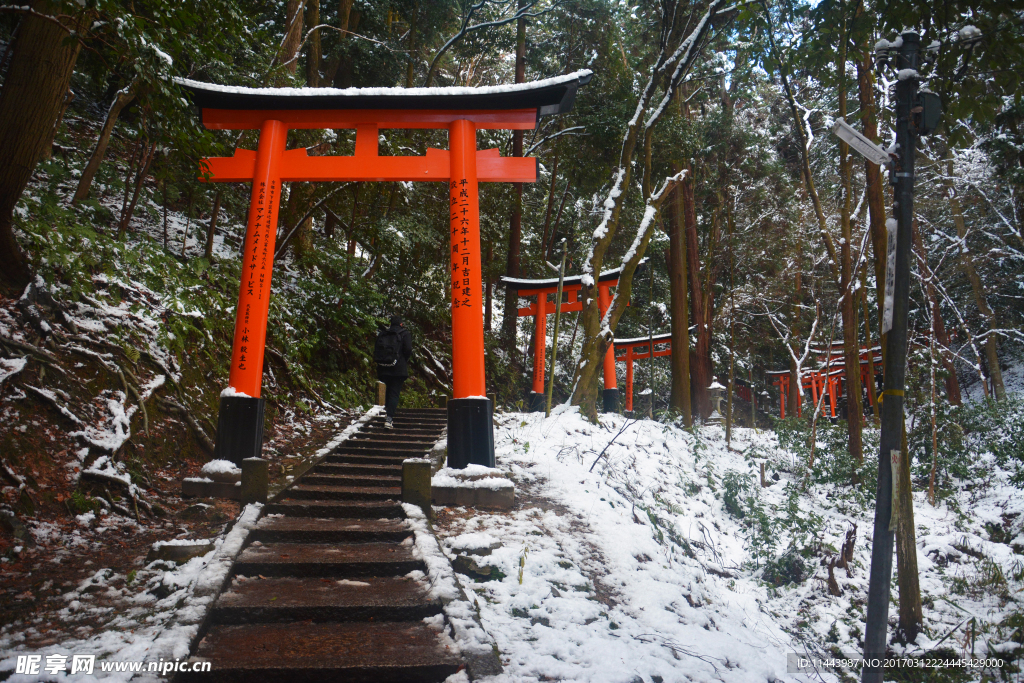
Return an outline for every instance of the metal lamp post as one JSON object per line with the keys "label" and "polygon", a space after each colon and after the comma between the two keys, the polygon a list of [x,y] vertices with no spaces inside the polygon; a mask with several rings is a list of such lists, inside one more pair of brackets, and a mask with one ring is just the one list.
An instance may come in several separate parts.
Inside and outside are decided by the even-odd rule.
{"label": "metal lamp post", "polygon": [[[887,221],[888,234],[885,300],[882,333],[887,333],[884,375],[884,389],[881,396],[881,429],[878,475],[864,646],[865,665],[862,671],[862,683],[881,683],[884,669],[881,665],[886,650],[895,525],[899,509],[894,509],[901,459],[908,455],[901,452],[907,343],[913,204],[914,164],[918,136],[933,132],[942,111],[938,96],[928,91],[919,91],[920,37],[916,31],[906,30],[895,44],[880,40],[875,49],[877,66],[880,70],[888,63],[891,51],[895,51],[893,68],[897,71],[896,98],[896,147],[889,180],[894,187],[893,219]],[[835,133],[872,162],[879,163],[884,160],[876,154],[878,147],[866,140],[850,140],[851,136],[864,138],[851,128],[837,124]]]}

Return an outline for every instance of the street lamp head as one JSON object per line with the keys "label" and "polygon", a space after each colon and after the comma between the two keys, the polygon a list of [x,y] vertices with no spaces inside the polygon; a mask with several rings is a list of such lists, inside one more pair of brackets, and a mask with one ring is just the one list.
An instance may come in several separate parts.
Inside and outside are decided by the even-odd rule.
{"label": "street lamp head", "polygon": [[887,64],[889,58],[890,44],[884,37],[877,42],[874,49],[876,70],[877,69],[880,73]]}
{"label": "street lamp head", "polygon": [[838,118],[832,128],[833,133],[870,162],[880,166],[888,163],[890,159],[888,153],[852,127],[842,118]]}

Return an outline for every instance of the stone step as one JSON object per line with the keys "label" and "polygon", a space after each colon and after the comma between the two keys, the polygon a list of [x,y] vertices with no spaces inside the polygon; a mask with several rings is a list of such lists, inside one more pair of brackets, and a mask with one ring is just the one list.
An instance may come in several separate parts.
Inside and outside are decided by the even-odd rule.
{"label": "stone step", "polygon": [[[363,450],[366,449],[374,449],[383,451],[402,450],[427,451],[431,450],[434,442],[433,440],[427,441],[417,441],[400,437],[392,439],[381,439],[351,440],[345,443],[351,448]],[[342,446],[335,450],[343,453],[346,447]]]}
{"label": "stone step", "polygon": [[360,683],[425,683],[440,682],[460,669],[459,659],[445,646],[441,633],[420,622],[406,623],[337,623],[321,624],[301,622],[288,624],[214,625],[200,643],[193,661],[210,661],[213,668],[210,672],[181,674],[179,680],[190,681],[295,683],[333,681]]}
{"label": "stone step", "polygon": [[402,463],[380,465],[376,464],[360,464],[329,462],[321,462],[312,469],[313,474],[325,474],[362,476],[366,475],[373,476],[388,476],[401,478]]}
{"label": "stone step", "polygon": [[399,434],[404,433],[407,429],[411,433],[415,433],[435,435],[439,436],[444,430],[447,424],[400,423],[396,422],[392,428],[388,429],[383,421],[379,423],[371,423],[363,434]]}
{"label": "stone step", "polygon": [[285,490],[284,497],[288,499],[315,500],[390,500],[401,501],[401,484],[397,487],[369,486],[337,486],[314,484],[306,484],[304,482],[293,486]]}
{"label": "stone step", "polygon": [[341,463],[371,465],[396,465],[400,467],[405,459],[410,458],[418,458],[426,456],[427,452],[412,452],[399,455],[393,455],[349,453],[345,453],[328,455],[325,459],[327,463]]}
{"label": "stone step", "polygon": [[405,445],[379,444],[368,444],[362,445],[347,442],[333,451],[332,454],[378,455],[390,455],[394,457],[406,456],[406,454],[414,454],[418,453],[429,452],[430,446],[426,444]]}
{"label": "stone step", "polygon": [[251,545],[242,552],[234,566],[234,574],[250,577],[262,576],[285,577],[337,577],[400,576],[416,570],[424,571],[424,563],[412,555],[412,544],[390,543],[320,544],[316,543],[261,543]]}
{"label": "stone step", "polygon": [[403,431],[402,432],[390,431],[386,431],[379,433],[370,433],[362,435],[349,439],[345,443],[357,445],[374,444],[415,443],[418,446],[427,445],[431,445],[436,442],[436,438],[429,436],[421,436]]}
{"label": "stone step", "polygon": [[301,500],[290,499],[268,504],[266,510],[266,514],[280,514],[299,517],[336,518],[360,518],[373,519],[392,518],[405,519],[404,510],[398,502],[394,501]]}
{"label": "stone step", "polygon": [[326,622],[415,621],[440,613],[442,608],[439,600],[431,599],[423,582],[404,577],[368,577],[358,580],[326,578],[249,578],[235,577],[229,589],[221,595],[213,609],[212,617],[215,623],[226,624],[261,623],[292,621]]}
{"label": "stone step", "polygon": [[424,415],[432,415],[447,416],[447,408],[402,408],[397,411],[397,415],[415,414]]}
{"label": "stone step", "polygon": [[310,518],[304,517],[288,517],[276,515],[262,518],[251,532],[251,540],[265,543],[328,543],[351,542],[400,542],[412,534],[405,521],[371,519],[363,520]]}
{"label": "stone step", "polygon": [[389,434],[397,432],[402,433],[411,433],[434,434],[439,433],[447,425],[436,424],[432,424],[428,426],[408,426],[400,427],[396,426],[390,429],[386,428],[383,422],[377,423],[369,423],[352,436],[370,434]]}
{"label": "stone step", "polygon": [[401,488],[401,478],[400,473],[397,469],[390,474],[394,476],[369,475],[333,474],[314,472],[305,474],[301,479],[302,485],[320,485],[354,487],[396,487]]}
{"label": "stone step", "polygon": [[[407,417],[396,416],[393,420],[393,429],[400,429],[405,427],[418,428],[443,428],[447,426],[447,418],[429,418]],[[368,426],[384,426],[387,420],[382,416],[371,419],[365,424]]]}

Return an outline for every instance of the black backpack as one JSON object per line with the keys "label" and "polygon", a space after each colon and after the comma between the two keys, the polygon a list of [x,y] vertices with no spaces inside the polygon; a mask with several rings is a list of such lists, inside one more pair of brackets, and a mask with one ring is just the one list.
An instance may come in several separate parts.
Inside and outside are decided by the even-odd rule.
{"label": "black backpack", "polygon": [[401,338],[399,332],[394,329],[389,328],[379,331],[375,341],[374,356],[374,360],[379,367],[392,367],[396,366],[400,357],[401,349]]}

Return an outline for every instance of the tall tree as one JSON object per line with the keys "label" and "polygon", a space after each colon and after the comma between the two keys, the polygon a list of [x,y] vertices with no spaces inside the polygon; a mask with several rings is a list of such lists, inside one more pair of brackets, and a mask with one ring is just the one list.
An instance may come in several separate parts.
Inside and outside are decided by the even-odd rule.
{"label": "tall tree", "polygon": [[[522,212],[523,206],[522,201],[523,183],[514,183],[512,189],[512,205],[509,221],[509,236],[506,273],[508,277],[521,277]],[[517,324],[518,294],[516,290],[509,288],[506,292],[505,306],[503,312],[503,327],[502,334],[510,357],[515,357]],[[525,83],[526,45],[526,17],[521,15],[516,22],[516,40],[515,83]],[[512,157],[523,157],[523,131],[515,130],[512,137]],[[528,0],[519,0],[519,10],[533,3]]]}
{"label": "tall tree", "polygon": [[10,293],[19,293],[31,279],[30,268],[15,238],[13,227],[14,210],[39,160],[42,146],[48,140],[61,110],[81,47],[78,35],[90,19],[90,12],[75,3],[64,3],[53,0],[37,0],[28,7],[18,27],[11,50],[9,65],[0,95],[0,157],[5,161],[0,167],[0,284]]}
{"label": "tall tree", "polygon": [[[857,476],[856,469],[863,463],[863,448],[861,434],[863,416],[860,377],[860,352],[855,282],[856,274],[853,261],[852,200],[852,169],[853,163],[847,143],[839,141],[839,166],[842,197],[840,205],[840,220],[842,235],[840,253],[841,261],[839,285],[840,289],[844,347],[846,397],[847,403],[848,449],[855,465],[851,476],[856,482]],[[843,2],[837,4],[839,18],[838,45],[836,67],[839,116],[845,119],[847,115],[847,57],[850,33],[847,29],[848,19]]]}
{"label": "tall tree", "polygon": [[[603,317],[600,312],[596,288],[606,254],[618,229],[623,204],[630,190],[634,155],[638,148],[648,150],[655,128],[664,116],[683,79],[690,71],[700,54],[716,18],[724,23],[731,19],[729,15],[718,15],[725,0],[711,0],[701,16],[691,16],[677,3],[663,3],[657,56],[622,138],[619,154],[608,191],[602,204],[601,220],[592,235],[584,268],[582,317],[584,336],[580,362],[575,373],[572,403],[581,407],[582,412],[592,419],[596,419],[597,383],[604,355],[613,342],[615,328],[627,304],[635,269],[646,248],[656,215],[666,196],[653,194],[643,197],[645,210],[634,240],[623,262],[617,291],[609,309]],[[677,184],[681,177],[678,173],[663,188],[662,192]],[[650,192],[652,184],[645,178],[640,186]],[[642,166],[647,174],[650,168],[649,163]]]}
{"label": "tall tree", "polygon": [[[671,363],[671,380],[670,408],[682,415],[686,427],[692,427],[691,383],[690,372],[690,350],[686,248],[686,242],[683,228],[684,220],[680,188],[672,192],[665,222],[669,234],[668,263],[670,286],[670,316],[673,353],[670,357]],[[681,167],[677,163],[677,171],[682,171]]]}

